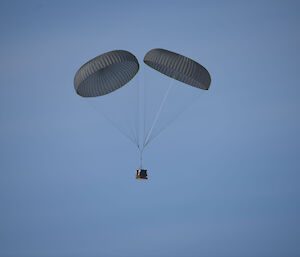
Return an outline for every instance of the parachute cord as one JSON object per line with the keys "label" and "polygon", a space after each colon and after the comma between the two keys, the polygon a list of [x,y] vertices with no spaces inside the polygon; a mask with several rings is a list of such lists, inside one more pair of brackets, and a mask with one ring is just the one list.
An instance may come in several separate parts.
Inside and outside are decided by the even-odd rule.
{"label": "parachute cord", "polygon": [[144,97],[143,102],[143,139],[142,152],[144,148],[144,144],[146,135],[145,129],[146,131],[146,91],[145,78],[144,76],[143,85],[143,99]]}
{"label": "parachute cord", "polygon": [[115,122],[111,119],[102,111],[97,110],[92,104],[89,106],[93,106],[92,107],[96,112],[100,112],[102,115],[107,121],[109,123],[116,129],[124,136],[128,139],[135,145],[138,146],[138,142],[137,141],[134,137],[130,136],[130,134],[126,133],[125,130],[122,129],[120,125],[119,127],[116,122]]}
{"label": "parachute cord", "polygon": [[[156,114],[155,118],[151,127],[148,133],[144,142],[143,147],[144,148],[148,145],[150,137],[155,126],[157,122],[162,111],[168,97],[172,87],[173,87],[173,83],[172,83],[171,83],[168,88],[163,98],[157,113]],[[171,81],[173,82],[173,80]]]}
{"label": "parachute cord", "polygon": [[152,137],[149,138],[148,143],[153,140],[157,137],[171,124],[176,120],[188,109],[198,101],[199,101],[200,97],[198,95],[198,97],[188,102],[178,113],[161,128],[156,134],[152,134]]}
{"label": "parachute cord", "polygon": [[[137,97],[136,102],[137,102],[136,119],[136,130],[135,135],[136,133],[135,137],[138,149],[140,146],[139,147],[140,143],[140,130],[139,126],[140,128],[139,122],[140,124],[140,84],[138,79],[137,90]],[[138,78],[139,80],[139,77]]]}
{"label": "parachute cord", "polygon": [[143,149],[140,149],[139,153],[140,151],[140,169],[142,169],[143,155]]}
{"label": "parachute cord", "polygon": [[138,145],[138,144],[137,140],[133,137],[132,137],[120,128],[114,121],[110,119],[103,113],[102,114],[106,119],[109,122],[122,134],[131,141],[134,145]]}

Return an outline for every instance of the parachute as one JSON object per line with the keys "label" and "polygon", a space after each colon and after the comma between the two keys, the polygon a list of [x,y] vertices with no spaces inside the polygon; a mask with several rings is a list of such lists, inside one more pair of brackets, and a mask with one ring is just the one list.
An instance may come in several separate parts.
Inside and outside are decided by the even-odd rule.
{"label": "parachute", "polygon": [[115,50],[103,54],[98,56],[84,64],[77,72],[74,79],[74,87],[77,93],[78,94],[83,97],[92,97],[101,96],[112,92],[120,88],[130,81],[136,74],[139,69],[139,64],[135,56],[128,51],[120,50]]}
{"label": "parachute", "polygon": [[182,82],[200,89],[208,90],[211,82],[211,78],[209,73],[203,66],[187,57],[181,55],[167,50],[161,49],[152,49],[145,55],[144,60],[145,64],[158,71],[172,78]]}
{"label": "parachute", "polygon": [[[181,107],[177,98],[175,105],[178,109],[171,119],[165,121],[161,127],[158,126],[159,121],[164,120],[160,118],[173,87],[174,81],[180,82],[177,88],[180,92],[180,99],[185,99],[185,94],[187,91],[193,96],[197,96],[198,89],[208,90],[211,83],[211,78],[209,73],[203,66],[189,58],[179,54],[163,49],[152,49],[144,56],[144,63],[153,69],[167,76],[172,79],[170,84],[161,100],[160,104],[156,103],[156,113],[152,118],[146,111],[146,102],[154,103],[156,99],[159,100],[158,93],[163,87],[164,82],[160,85],[151,81],[152,85],[147,88],[144,83],[133,86],[134,81],[130,82],[136,75],[140,68],[137,58],[130,52],[123,50],[116,50],[105,53],[98,56],[89,61],[79,68],[75,75],[74,82],[74,86],[76,93],[86,99],[96,100],[96,102],[111,106],[107,108],[110,112],[115,108],[118,117],[114,120],[112,114],[108,114],[102,113],[105,118],[137,147],[140,155],[140,166],[136,174],[137,179],[147,180],[147,170],[143,169],[142,165],[143,151],[155,137],[156,137],[178,117],[185,108]],[[134,128],[130,125],[122,126],[118,120],[129,115],[136,115],[135,119],[136,123]],[[125,106],[132,103],[136,106],[137,111],[127,111],[121,114]],[[150,94],[150,90],[153,90],[155,95],[151,97],[151,101],[146,101]],[[125,96],[133,98],[137,95],[137,99],[124,100]],[[150,123],[148,128],[145,119],[151,117]],[[187,98],[186,106],[190,105],[192,101]],[[103,105],[99,110],[103,111]],[[151,78],[156,75],[152,73]],[[128,82],[129,86],[124,87]],[[127,131],[124,127],[128,127]],[[138,91],[135,94],[134,90]],[[121,106],[122,102],[124,106]]]}

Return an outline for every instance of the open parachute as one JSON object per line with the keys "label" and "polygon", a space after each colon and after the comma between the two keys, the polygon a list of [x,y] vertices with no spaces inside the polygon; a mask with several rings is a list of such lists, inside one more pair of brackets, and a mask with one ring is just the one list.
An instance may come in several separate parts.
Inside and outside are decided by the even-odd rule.
{"label": "open parachute", "polygon": [[211,82],[211,78],[209,73],[203,66],[187,57],[181,55],[167,50],[161,49],[152,49],[145,55],[144,60],[145,64],[158,71],[172,78],[182,82],[200,89],[208,90]]}
{"label": "open parachute", "polygon": [[[78,95],[88,99],[98,97],[100,102],[108,95],[120,89],[134,78],[140,67],[137,59],[132,53],[122,50],[114,50],[98,56],[89,61],[79,68],[75,75],[74,82],[74,87]],[[152,49],[144,56],[144,63],[155,70],[171,78],[171,81],[178,81],[182,83],[177,87],[186,90],[183,86],[192,86],[197,91],[199,89],[208,90],[211,83],[211,78],[209,73],[203,66],[191,59],[182,55],[163,49]],[[110,115],[104,115],[109,122],[113,125],[134,144],[138,148],[140,155],[140,166],[136,174],[136,179],[147,179],[147,170],[142,169],[142,158],[145,147],[166,127],[179,116],[175,115],[173,120],[168,121],[162,128],[154,132],[173,86],[172,82],[165,92],[160,103],[156,107],[156,114],[152,117],[150,126],[146,130],[145,123],[146,116],[145,105],[145,100],[149,89],[153,88],[153,85],[146,88],[143,84],[140,90],[140,85],[136,85],[138,100],[136,101],[137,105],[136,119],[143,120],[144,127],[138,126],[135,127],[135,135],[131,136],[119,125],[117,120],[113,121]],[[131,82],[129,87],[124,87],[124,90],[131,90],[133,87]],[[134,115],[134,112],[126,112],[126,115]],[[119,101],[109,101],[116,105]],[[142,89],[144,96],[139,93]],[[153,99],[160,99],[156,95]],[[112,99],[117,96],[112,94]],[[144,129],[142,134],[140,129]],[[196,95],[193,90],[192,94]],[[127,95],[135,95],[131,93]]]}
{"label": "open parachute", "polygon": [[77,72],[74,79],[74,86],[77,93],[78,94],[83,97],[92,97],[101,96],[112,92],[118,89],[123,86],[127,83],[135,76],[139,69],[139,64],[135,56],[128,51],[120,50],[116,50],[105,53],[94,58],[83,65]]}

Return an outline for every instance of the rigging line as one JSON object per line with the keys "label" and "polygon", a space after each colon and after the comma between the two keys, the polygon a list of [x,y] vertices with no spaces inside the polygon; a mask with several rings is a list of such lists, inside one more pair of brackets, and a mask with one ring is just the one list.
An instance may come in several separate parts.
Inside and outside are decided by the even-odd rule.
{"label": "rigging line", "polygon": [[197,97],[197,98],[193,100],[188,102],[175,116],[171,119],[155,134],[150,138],[149,137],[148,143],[153,140],[157,137],[171,124],[179,117],[188,109],[194,104],[198,101],[199,101],[200,97]]}
{"label": "rigging line", "polygon": [[143,82],[142,80],[143,86],[143,137],[142,150],[142,152],[144,148],[144,144],[146,135],[145,129],[146,131],[146,89],[145,78],[145,74],[143,77]]}
{"label": "rigging line", "polygon": [[[149,142],[149,139],[154,128],[162,111],[168,96],[170,91],[173,86],[173,83],[172,83],[171,83],[168,88],[163,98],[157,113],[155,117],[154,121],[147,135],[146,139],[144,143],[143,148],[145,148]],[[173,80],[171,81],[173,82]]]}
{"label": "rigging line", "polygon": [[91,105],[96,112],[100,112],[107,121],[114,127],[124,136],[132,142],[133,144],[138,146],[137,142],[134,137],[133,139],[128,132],[127,134],[124,130],[123,131],[119,125],[118,127],[118,124],[111,119],[102,111],[97,110],[93,104],[91,104]]}
{"label": "rigging line", "polygon": [[106,114],[102,113],[102,114],[107,120],[109,122],[122,134],[132,142],[133,144],[138,146],[138,143],[135,138],[131,136],[131,135],[127,133],[123,130],[122,130],[120,126],[117,125],[117,123],[110,119],[109,118]]}
{"label": "rigging line", "polygon": [[[142,169],[143,163],[143,152],[144,148],[145,132],[145,97],[146,99],[145,90],[145,80],[143,75],[139,85],[141,87],[138,95],[139,105],[139,125],[141,125],[141,132],[139,128],[138,133],[140,133],[141,138],[141,142],[139,142],[138,147],[140,159],[140,169]],[[142,104],[141,102],[142,100]]]}
{"label": "rigging line", "polygon": [[140,169],[142,169],[143,155],[143,149],[140,149],[139,147],[140,159]]}
{"label": "rigging line", "polygon": [[136,108],[137,106],[135,121],[136,119],[136,124],[135,139],[137,143],[137,146],[139,149],[140,145],[140,132],[139,134],[140,130],[140,123],[139,125],[140,121],[140,83],[139,83],[140,81],[138,76],[138,81],[136,87],[137,87],[137,91]]}

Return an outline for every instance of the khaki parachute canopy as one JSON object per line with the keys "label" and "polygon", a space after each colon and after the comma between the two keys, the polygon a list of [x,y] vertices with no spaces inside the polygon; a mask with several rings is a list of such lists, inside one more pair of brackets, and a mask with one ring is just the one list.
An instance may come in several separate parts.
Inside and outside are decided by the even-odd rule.
{"label": "khaki parachute canopy", "polygon": [[208,90],[211,82],[211,78],[209,73],[203,66],[189,58],[173,52],[163,49],[152,49],[145,55],[144,60],[145,63],[152,68],[172,78],[187,84],[201,89]]}
{"label": "khaki parachute canopy", "polygon": [[139,69],[139,64],[135,56],[128,51],[120,50],[115,50],[103,54],[96,57],[86,63],[76,72],[74,80],[74,87],[78,95],[85,97],[92,97],[101,96],[112,92],[120,88],[130,81],[137,73]]}

